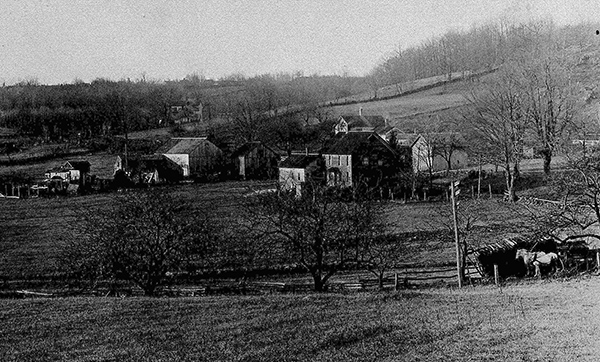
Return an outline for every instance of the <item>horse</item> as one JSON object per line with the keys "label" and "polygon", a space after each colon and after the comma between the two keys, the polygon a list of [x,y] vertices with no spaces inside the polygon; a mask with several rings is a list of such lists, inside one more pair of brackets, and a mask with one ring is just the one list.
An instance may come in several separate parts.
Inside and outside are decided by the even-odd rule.
{"label": "horse", "polygon": [[[534,277],[541,277],[541,267],[549,266],[555,271],[557,267],[559,262],[562,266],[562,261],[556,253],[552,252],[547,253],[543,252],[531,252],[525,249],[518,249],[515,258],[516,260],[521,258],[523,260],[526,270],[526,275],[530,275],[530,266],[533,266],[535,268],[535,272]],[[563,267],[564,270],[564,264]]]}

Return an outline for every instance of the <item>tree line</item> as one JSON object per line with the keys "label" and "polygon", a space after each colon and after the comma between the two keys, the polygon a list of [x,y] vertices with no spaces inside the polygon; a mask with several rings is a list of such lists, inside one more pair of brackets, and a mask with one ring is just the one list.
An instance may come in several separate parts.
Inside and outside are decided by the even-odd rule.
{"label": "tree line", "polygon": [[522,23],[501,20],[471,27],[468,31],[450,31],[441,36],[429,39],[416,46],[405,48],[399,46],[397,50],[388,56],[369,73],[370,82],[377,85],[396,84],[444,74],[449,76],[455,72],[474,72],[496,68],[505,63],[533,58],[543,53],[558,52],[573,46],[585,46],[595,44],[593,37],[598,24],[584,23],[572,26],[559,27],[550,20],[541,19]]}
{"label": "tree line", "polygon": [[34,80],[25,81],[11,86],[0,87],[0,126],[16,129],[20,134],[45,142],[58,142],[92,139],[170,125],[170,106],[188,103],[203,105],[203,117],[207,119],[220,118],[233,120],[237,126],[244,128],[243,137],[250,140],[256,137],[255,125],[292,105],[302,108],[315,108],[318,103],[327,100],[347,96],[364,90],[366,86],[362,77],[305,75],[298,73],[269,74],[246,78],[242,76],[215,81],[205,79],[197,75],[191,75],[181,80],[163,81],[148,80],[144,77],[134,80],[129,79],[116,81],[100,78],[88,83],[77,81],[71,84],[43,85]]}

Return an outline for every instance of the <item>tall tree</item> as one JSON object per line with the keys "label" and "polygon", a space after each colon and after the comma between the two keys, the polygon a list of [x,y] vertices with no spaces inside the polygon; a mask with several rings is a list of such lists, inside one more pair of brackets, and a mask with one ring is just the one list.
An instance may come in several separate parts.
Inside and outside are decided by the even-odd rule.
{"label": "tall tree", "polygon": [[575,105],[576,101],[575,92],[567,70],[555,58],[547,57],[541,60],[532,62],[523,69],[523,79],[525,79],[522,95],[524,99],[527,118],[534,132],[539,149],[544,161],[543,167],[546,174],[550,173],[552,157],[569,127],[573,127],[573,120],[576,109]]}
{"label": "tall tree", "polygon": [[499,71],[486,82],[482,84],[472,92],[468,99],[472,107],[472,113],[468,113],[465,119],[470,125],[474,132],[485,142],[491,155],[495,156],[504,169],[507,193],[510,201],[516,201],[515,186],[515,180],[518,175],[518,166],[523,156],[524,136],[527,124],[527,115],[523,104],[522,87],[522,81],[517,73],[509,66]]}

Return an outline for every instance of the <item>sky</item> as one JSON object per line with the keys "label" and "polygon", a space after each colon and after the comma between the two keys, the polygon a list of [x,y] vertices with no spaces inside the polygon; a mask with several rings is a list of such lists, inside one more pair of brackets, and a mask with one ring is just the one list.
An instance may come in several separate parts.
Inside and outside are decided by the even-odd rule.
{"label": "sky", "polygon": [[302,72],[306,75],[317,74],[364,75],[396,49],[413,46],[451,30],[467,30],[472,26],[503,18],[515,20],[544,17],[553,19],[558,25],[573,24],[588,20],[600,21],[600,0],[253,0],[239,1],[233,0],[0,0],[0,81],[9,84],[25,80],[35,79],[44,84],[70,83],[76,80],[91,81],[97,78],[119,79],[144,77],[157,80],[180,79],[193,72],[214,79],[236,73],[251,76],[267,73]]}

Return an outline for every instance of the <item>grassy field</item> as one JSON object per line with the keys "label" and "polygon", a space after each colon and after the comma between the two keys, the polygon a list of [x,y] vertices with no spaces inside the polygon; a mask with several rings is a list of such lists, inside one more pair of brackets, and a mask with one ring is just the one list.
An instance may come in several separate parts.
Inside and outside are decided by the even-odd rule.
{"label": "grassy field", "polygon": [[471,81],[461,81],[440,86],[424,91],[392,99],[377,101],[373,101],[333,107],[330,108],[333,113],[337,115],[342,114],[358,114],[359,107],[363,109],[363,114],[368,115],[382,115],[390,119],[393,124],[397,124],[396,120],[421,114],[436,112],[461,106],[467,103],[465,96],[471,86]]}
{"label": "grassy field", "polygon": [[567,281],[531,281],[499,289],[491,286],[457,289],[431,289],[393,293],[323,294],[180,298],[75,298],[4,300],[0,305],[0,359],[4,361],[193,361],[567,361],[596,361],[600,348],[596,333],[600,320],[599,304],[600,280],[592,277]]}
{"label": "grassy field", "polygon": [[63,165],[66,161],[75,160],[87,160],[91,163],[90,173],[99,177],[112,178],[114,171],[114,164],[116,160],[116,155],[112,155],[107,153],[98,153],[94,154],[62,157],[41,162],[29,163],[18,165],[14,165],[0,166],[0,176],[17,174],[30,176],[33,180],[43,180],[45,177],[45,172],[50,169]]}
{"label": "grassy field", "polygon": [[[114,194],[92,194],[94,195],[54,198],[8,199],[0,199],[0,219],[2,223],[0,230],[0,276],[6,276],[12,279],[28,278],[55,273],[63,247],[69,239],[78,237],[76,227],[81,221],[80,216],[83,211],[105,210],[111,207]],[[245,194],[252,188],[262,188],[268,186],[263,183],[255,182],[232,182],[213,184],[191,184],[168,187],[175,199],[191,201],[201,207],[205,205],[213,205],[212,214],[217,217],[226,218],[232,215]]]}
{"label": "grassy field", "polygon": [[[78,237],[76,227],[81,221],[79,216],[85,210],[105,210],[111,207],[113,194],[94,194],[85,196],[55,198],[9,199],[0,199],[0,218],[2,225],[0,232],[0,275],[13,279],[24,279],[53,274],[57,271],[61,254],[65,245],[70,239]],[[169,190],[175,199],[187,200],[200,207],[210,207],[211,214],[219,219],[235,218],[245,200],[243,196],[253,189],[269,187],[272,183],[248,182],[225,182],[212,184],[193,184],[169,186]],[[385,216],[390,227],[397,233],[444,230],[448,231],[450,204],[442,202],[436,203],[389,203],[385,205]],[[446,239],[407,239],[402,241],[413,245],[414,253],[407,255],[398,263],[409,263],[441,265],[451,263],[453,259],[453,243]],[[507,222],[507,215],[514,215],[514,210],[503,203],[492,199],[479,204],[477,211],[482,234],[480,237],[489,239],[503,237],[498,232],[499,225],[509,229],[511,224]]]}

